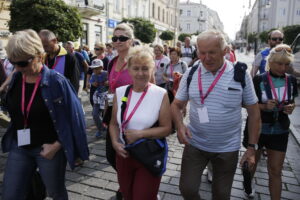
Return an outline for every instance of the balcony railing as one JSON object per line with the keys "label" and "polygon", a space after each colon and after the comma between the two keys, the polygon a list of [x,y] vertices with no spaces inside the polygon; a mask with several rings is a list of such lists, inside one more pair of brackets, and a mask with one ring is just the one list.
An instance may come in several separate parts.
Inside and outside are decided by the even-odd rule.
{"label": "balcony railing", "polygon": [[84,16],[89,17],[101,14],[104,11],[105,7],[105,0],[77,0],[76,2],[76,6],[83,17]]}

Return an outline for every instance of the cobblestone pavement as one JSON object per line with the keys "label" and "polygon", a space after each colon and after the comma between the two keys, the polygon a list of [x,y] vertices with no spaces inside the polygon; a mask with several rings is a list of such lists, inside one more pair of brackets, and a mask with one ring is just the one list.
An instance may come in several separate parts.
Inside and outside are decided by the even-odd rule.
{"label": "cobblestone pavement", "polygon": [[[105,158],[105,139],[96,139],[94,136],[96,129],[92,122],[91,107],[88,103],[87,96],[83,96],[84,109],[86,113],[87,130],[90,152],[90,161],[85,162],[83,166],[77,168],[73,171],[67,169],[66,180],[67,189],[71,200],[109,199],[113,199],[114,195],[118,188],[117,177],[115,171],[109,165]],[[181,158],[183,150],[183,145],[179,144],[175,134],[168,137],[169,151],[169,158],[167,166],[167,170],[162,179],[159,192],[162,200],[179,200],[183,199],[180,194],[178,186],[180,173],[181,162]],[[299,163],[300,157],[300,150],[299,145],[293,135],[294,134],[290,134],[288,149],[286,158],[284,164],[282,176],[282,199],[300,200],[300,167]],[[266,164],[266,160],[264,157],[259,164],[255,175],[256,193],[255,199],[262,200],[270,200],[268,188],[268,177]],[[231,194],[231,200],[240,199],[244,199],[241,169],[237,167]],[[202,199],[211,199],[211,185],[207,180],[207,172],[204,170],[200,191]],[[0,153],[0,191],[2,187],[3,172],[7,154]],[[0,136],[2,137],[5,130],[0,128]],[[241,148],[240,157],[245,149]],[[243,112],[243,121],[245,121],[245,115]]]}

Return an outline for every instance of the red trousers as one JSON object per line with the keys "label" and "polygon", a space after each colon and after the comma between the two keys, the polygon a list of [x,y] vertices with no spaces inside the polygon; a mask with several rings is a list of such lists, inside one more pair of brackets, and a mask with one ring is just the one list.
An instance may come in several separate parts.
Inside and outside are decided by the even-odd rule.
{"label": "red trousers", "polygon": [[157,177],[152,175],[142,164],[133,158],[129,157],[130,158],[123,158],[116,154],[116,165],[117,169],[118,181],[120,186],[120,190],[125,200],[157,200],[157,196],[161,179],[161,177]]}

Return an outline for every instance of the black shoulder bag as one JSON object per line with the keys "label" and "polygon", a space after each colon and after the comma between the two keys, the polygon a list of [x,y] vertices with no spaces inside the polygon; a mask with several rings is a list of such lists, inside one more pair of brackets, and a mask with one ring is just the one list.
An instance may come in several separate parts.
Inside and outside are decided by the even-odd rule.
{"label": "black shoulder bag", "polygon": [[[125,142],[125,148],[133,158],[134,158],[144,165],[144,167],[150,171],[154,176],[162,176],[162,175],[166,170],[166,165],[168,154],[168,146],[165,138],[159,139],[147,139],[145,138],[138,140],[131,144],[127,144],[126,136],[122,132],[122,136]],[[127,99],[130,89],[133,86],[128,86],[125,92],[124,98],[122,98],[121,113],[121,122],[123,122],[123,116],[127,106]],[[157,121],[152,127],[158,126],[158,122]]]}

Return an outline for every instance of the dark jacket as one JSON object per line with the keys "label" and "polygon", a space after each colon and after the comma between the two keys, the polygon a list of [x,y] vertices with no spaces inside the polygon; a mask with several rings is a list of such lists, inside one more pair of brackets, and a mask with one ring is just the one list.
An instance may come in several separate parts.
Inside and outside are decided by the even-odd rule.
{"label": "dark jacket", "polygon": [[[89,154],[85,129],[86,129],[84,114],[82,107],[74,89],[66,78],[62,75],[54,70],[50,70],[44,65],[42,72],[42,79],[40,84],[41,92],[45,104],[48,109],[58,136],[58,139],[62,146],[71,169],[75,167],[74,163],[77,158],[81,158],[83,160],[88,160]],[[13,141],[14,128],[11,122],[5,134],[2,139],[2,148],[3,152],[9,152]],[[16,72],[13,76],[7,93],[10,93],[18,76],[22,76],[20,72]]]}

